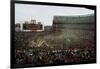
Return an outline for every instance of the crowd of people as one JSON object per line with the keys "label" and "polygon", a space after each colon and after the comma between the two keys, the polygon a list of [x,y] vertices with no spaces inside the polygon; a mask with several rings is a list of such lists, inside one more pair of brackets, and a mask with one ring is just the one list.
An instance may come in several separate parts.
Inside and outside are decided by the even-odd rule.
{"label": "crowd of people", "polygon": [[73,63],[84,63],[95,62],[96,60],[96,49],[94,40],[94,36],[95,36],[93,31],[81,30],[68,30],[66,34],[65,31],[62,35],[62,33],[57,33],[53,34],[55,33],[49,34],[43,33],[23,32],[15,33],[15,42],[14,40],[15,44],[15,64],[31,64],[35,66],[36,65],[40,65],[57,64],[64,64],[68,63],[66,64]]}
{"label": "crowd of people", "polygon": [[73,49],[71,48],[66,49],[62,50],[48,50],[44,49],[46,50],[40,49],[36,48],[38,49],[32,49],[34,48],[25,50],[20,48],[21,49],[16,49],[15,52],[15,57],[16,61],[15,64],[26,64],[41,65],[52,64],[56,64],[71,63],[75,63],[86,62],[90,62],[95,61],[96,57],[95,58],[96,54],[95,56],[95,50],[91,48],[82,49],[74,48]]}

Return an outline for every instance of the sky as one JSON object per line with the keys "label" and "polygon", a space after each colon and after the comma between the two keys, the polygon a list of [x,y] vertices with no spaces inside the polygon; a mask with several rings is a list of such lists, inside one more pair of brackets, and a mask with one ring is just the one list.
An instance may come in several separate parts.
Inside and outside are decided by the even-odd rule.
{"label": "sky", "polygon": [[90,14],[94,13],[94,11],[89,9],[76,7],[66,7],[62,6],[64,7],[60,6],[53,6],[43,5],[39,5],[25,4],[15,4],[15,23],[24,23],[24,21],[31,21],[29,20],[34,19],[38,22],[41,22],[44,26],[51,25],[52,25],[53,20],[53,16],[57,15],[60,16],[70,16],[79,15]]}

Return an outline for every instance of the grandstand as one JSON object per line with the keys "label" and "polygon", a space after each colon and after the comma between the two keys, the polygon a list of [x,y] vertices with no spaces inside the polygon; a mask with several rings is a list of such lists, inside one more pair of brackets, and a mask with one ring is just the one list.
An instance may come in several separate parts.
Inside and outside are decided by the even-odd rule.
{"label": "grandstand", "polygon": [[88,14],[86,15],[78,15],[74,16],[76,15],[72,16],[54,16],[53,20],[53,24],[52,27],[53,31],[60,31],[68,29],[80,29],[93,30],[95,26],[94,23],[95,25],[95,21],[94,14]]}

